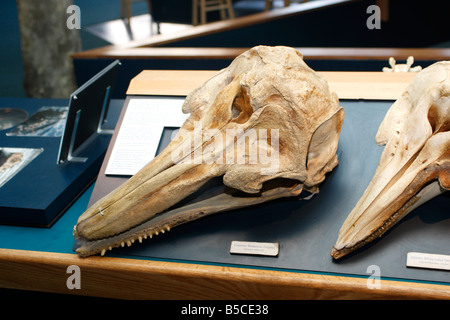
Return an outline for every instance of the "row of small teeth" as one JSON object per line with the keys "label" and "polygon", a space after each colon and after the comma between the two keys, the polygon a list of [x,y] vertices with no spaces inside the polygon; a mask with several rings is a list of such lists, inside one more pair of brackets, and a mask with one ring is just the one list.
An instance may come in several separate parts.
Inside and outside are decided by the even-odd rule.
{"label": "row of small teeth", "polygon": [[[125,243],[129,248],[136,240],[137,239],[140,243],[148,237],[151,239],[154,235],[164,234],[166,231],[170,231],[170,226],[166,225],[162,227],[162,229],[154,231],[153,230],[147,234],[145,233],[142,235],[140,235],[136,238],[130,239],[126,241],[122,241],[120,245],[121,247],[125,247]],[[108,248],[103,248],[101,252],[101,256],[104,256],[107,251],[111,251],[113,247],[109,246]]]}

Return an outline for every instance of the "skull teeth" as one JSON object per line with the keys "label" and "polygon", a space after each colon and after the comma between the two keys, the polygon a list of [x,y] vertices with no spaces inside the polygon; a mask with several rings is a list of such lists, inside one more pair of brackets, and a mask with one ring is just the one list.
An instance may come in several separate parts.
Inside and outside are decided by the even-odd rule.
{"label": "skull teeth", "polygon": [[[122,241],[117,245],[113,247],[117,247],[122,247],[122,248],[126,246],[130,247],[137,240],[141,243],[146,239],[149,237],[151,239],[155,235],[164,234],[167,230],[167,232],[171,230],[171,228],[168,224],[162,227],[162,228],[154,230],[151,231],[143,234],[135,235],[132,237]],[[113,246],[110,245],[106,248],[102,248],[101,251],[101,256],[105,255],[107,251],[112,251]]]}

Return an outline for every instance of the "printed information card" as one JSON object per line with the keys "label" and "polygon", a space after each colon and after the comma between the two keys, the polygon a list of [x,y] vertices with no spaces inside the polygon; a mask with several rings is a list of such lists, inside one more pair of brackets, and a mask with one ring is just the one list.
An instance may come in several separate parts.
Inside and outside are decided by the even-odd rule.
{"label": "printed information card", "polygon": [[151,160],[155,157],[155,156],[164,127],[180,127],[189,115],[182,113],[182,105],[185,98],[175,97],[151,97],[143,99],[130,99],[126,112],[105,172],[106,175],[123,175],[130,176],[136,173]]}
{"label": "printed information card", "polygon": [[423,253],[413,252],[409,252],[407,255],[407,267],[425,268],[429,269],[450,270],[450,255],[434,254]]}
{"label": "printed information card", "polygon": [[238,241],[232,241],[230,249],[230,254],[242,254],[253,255],[274,256],[272,257],[278,256],[279,250],[279,244],[277,243],[258,242]]}

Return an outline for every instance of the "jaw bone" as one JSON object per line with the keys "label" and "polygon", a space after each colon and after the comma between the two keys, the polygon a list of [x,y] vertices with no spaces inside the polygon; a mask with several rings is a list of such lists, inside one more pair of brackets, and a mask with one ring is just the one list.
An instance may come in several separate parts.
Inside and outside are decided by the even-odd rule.
{"label": "jaw bone", "polygon": [[[88,256],[135,242],[168,230],[178,225],[215,213],[248,206],[283,197],[297,196],[304,190],[314,193],[318,193],[318,186],[337,164],[336,151],[345,111],[340,107],[337,96],[329,90],[327,82],[305,64],[300,53],[293,48],[260,46],[251,49],[235,59],[228,68],[224,69],[186,97],[182,112],[191,114],[173,140],[159,155],[121,186],[97,202],[81,215],[74,229],[74,235],[80,245],[76,252],[81,256]],[[208,199],[179,207],[178,203],[197,191],[211,178],[223,176],[225,191]]]}
{"label": "jaw bone", "polygon": [[377,132],[376,140],[377,144],[386,144],[373,179],[358,202],[345,221],[339,233],[338,239],[331,252],[332,257],[337,259],[361,247],[384,234],[391,227],[413,210],[427,201],[445,192],[450,190],[450,62],[444,61],[436,63],[420,72],[413,80],[403,94],[389,109]]}

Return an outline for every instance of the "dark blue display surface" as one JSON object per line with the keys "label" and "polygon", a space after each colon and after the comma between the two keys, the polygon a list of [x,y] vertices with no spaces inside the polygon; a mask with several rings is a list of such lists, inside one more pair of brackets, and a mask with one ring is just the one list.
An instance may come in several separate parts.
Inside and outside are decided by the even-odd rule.
{"label": "dark blue display surface", "polygon": [[[3,185],[0,189],[0,224],[6,224],[42,227],[50,227],[65,210],[89,185],[96,178],[111,137],[110,135],[97,135],[82,152],[89,159],[83,163],[68,163],[64,165],[57,165],[57,158],[61,137],[45,136],[16,136],[8,135],[15,127],[4,130],[0,130],[0,148],[25,148],[40,149],[41,153]],[[17,108],[27,111],[30,117],[42,107],[63,107],[68,105],[68,100],[62,99],[21,99],[0,98],[0,108]],[[122,99],[111,102],[108,126],[113,129],[123,103]]]}
{"label": "dark blue display surface", "polygon": [[[331,258],[330,251],[337,238],[337,234],[349,211],[360,197],[373,174],[383,148],[375,144],[374,137],[378,126],[391,103],[367,101],[341,101],[346,113],[339,146],[339,164],[322,185],[319,194],[310,200],[284,199],[254,207],[215,215],[175,228],[169,232],[122,249],[116,249],[107,252],[107,256],[142,259],[187,262],[295,272],[340,275],[367,278],[373,275],[374,266],[379,267],[381,279],[395,279],[414,282],[430,282],[448,285],[450,291],[450,271],[442,271],[410,268],[406,268],[406,254],[410,251],[444,254],[450,254],[450,238],[448,232],[450,225],[448,209],[450,199],[444,195],[436,198],[414,211],[381,239],[338,262]],[[86,209],[90,201],[100,195],[93,195],[94,185],[90,186],[50,228],[33,228],[18,226],[0,225],[0,248],[73,254],[74,238],[71,232],[78,218]],[[280,243],[279,257],[263,257],[229,254],[229,248],[232,240],[274,242]],[[3,105],[6,100],[0,100]]]}
{"label": "dark blue display surface", "polygon": [[[372,178],[384,147],[376,145],[375,136],[379,126],[393,101],[348,101],[344,100],[340,103],[344,108],[346,114],[338,148],[339,164],[328,176],[320,188],[320,192],[308,201],[295,198],[280,199],[273,202],[210,216],[179,226],[168,232],[128,247],[108,251],[106,255],[133,256],[137,258],[168,259],[237,265],[298,271],[355,275],[368,278],[376,269],[382,278],[404,279],[414,281],[434,281],[450,285],[450,271],[442,271],[410,268],[406,267],[407,253],[412,251],[439,254],[450,254],[450,219],[449,210],[450,198],[446,195],[441,195],[416,209],[378,240],[336,262],[329,254],[337,239],[339,230],[349,213],[363,193]],[[229,254],[230,245],[233,240],[246,241],[275,242],[280,244],[279,256],[275,257],[264,257]],[[201,190],[208,193],[218,187],[215,180]],[[112,190],[103,189],[104,194],[93,194],[92,202]],[[100,175],[96,186],[106,177]],[[111,189],[116,186],[108,180]],[[117,178],[120,183],[125,179]]]}

